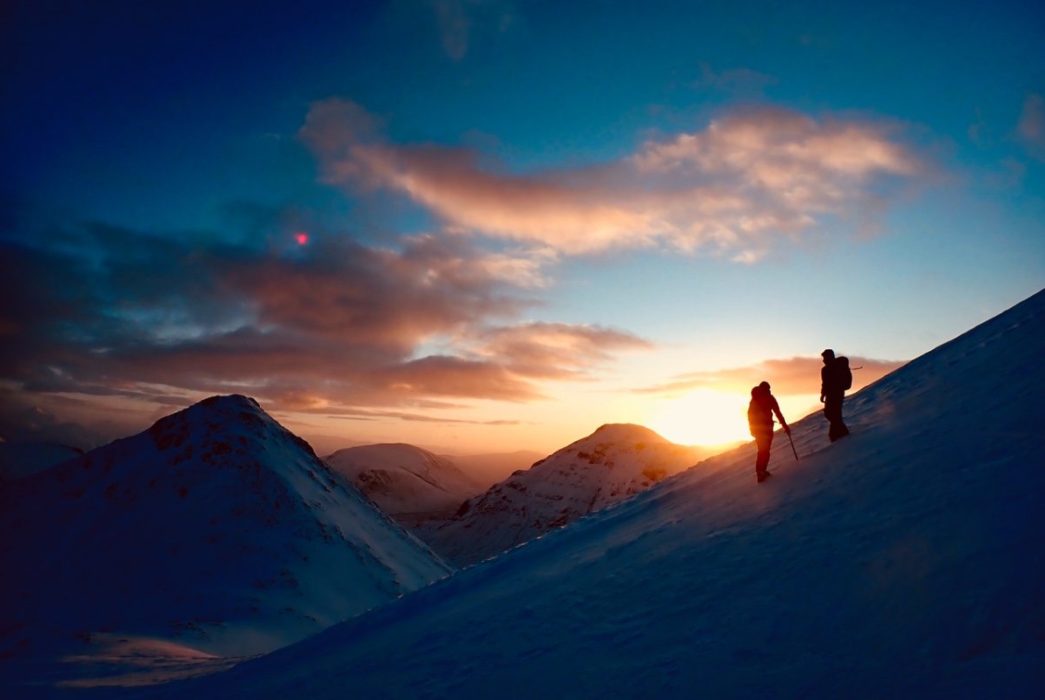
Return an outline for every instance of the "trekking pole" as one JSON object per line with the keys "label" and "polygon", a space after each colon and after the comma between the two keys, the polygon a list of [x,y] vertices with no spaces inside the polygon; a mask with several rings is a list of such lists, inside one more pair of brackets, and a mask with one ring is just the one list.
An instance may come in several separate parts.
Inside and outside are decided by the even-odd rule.
{"label": "trekking pole", "polygon": [[787,435],[797,464],[799,460],[791,435],[790,430],[786,433]]}

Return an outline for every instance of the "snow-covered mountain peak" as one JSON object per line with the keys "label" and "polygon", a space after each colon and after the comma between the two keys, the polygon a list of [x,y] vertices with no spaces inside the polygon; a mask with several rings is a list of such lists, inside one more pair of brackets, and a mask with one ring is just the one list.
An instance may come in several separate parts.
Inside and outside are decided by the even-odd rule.
{"label": "snow-covered mountain peak", "polygon": [[155,425],[189,419],[214,419],[231,417],[241,413],[248,413],[267,420],[272,421],[271,417],[265,412],[254,398],[238,394],[216,395],[206,398],[179,411],[159,419]]}
{"label": "snow-covered mountain peak", "polygon": [[326,458],[326,462],[332,469],[357,487],[385,512],[410,523],[438,514],[444,516],[458,507],[463,501],[481,491],[481,487],[450,460],[413,445],[402,443],[389,443],[353,447],[337,451]]}
{"label": "snow-covered mountain peak", "polygon": [[609,423],[601,426],[590,435],[576,442],[578,443],[598,440],[623,443],[631,440],[658,443],[669,443],[667,439],[649,428],[641,425],[628,423]]}
{"label": "snow-covered mountain peak", "polygon": [[[254,440],[268,440],[285,441],[315,458],[313,448],[305,441],[287,430],[264,411],[255,399],[240,395],[223,395],[209,397],[185,409],[159,419],[147,432],[160,452],[176,451],[188,442],[200,444],[232,439],[242,447]],[[216,446],[218,455],[229,454],[222,446]],[[268,466],[280,466],[275,462]]]}
{"label": "snow-covered mountain peak", "polygon": [[369,445],[362,445],[338,450],[325,458],[328,464],[355,463],[365,460],[371,460],[376,466],[391,463],[421,474],[429,471],[432,467],[449,461],[417,446],[406,443],[381,443]]}
{"label": "snow-covered mountain peak", "polygon": [[149,429],[13,483],[0,492],[0,531],[19,534],[0,541],[0,567],[5,573],[6,594],[0,601],[0,617],[11,624],[0,630],[0,654],[21,647],[35,653],[60,648],[102,631],[165,639],[217,654],[255,653],[282,645],[440,578],[450,570],[430,550],[387,517],[318,459],[309,445],[276,422],[254,400],[240,395],[211,398],[159,420]]}

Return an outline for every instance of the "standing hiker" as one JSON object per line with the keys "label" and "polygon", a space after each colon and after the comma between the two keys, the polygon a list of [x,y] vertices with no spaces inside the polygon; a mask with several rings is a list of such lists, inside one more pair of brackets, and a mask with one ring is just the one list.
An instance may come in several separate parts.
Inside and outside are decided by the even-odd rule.
{"label": "standing hiker", "polygon": [[751,434],[756,440],[757,454],[755,466],[757,483],[761,483],[771,475],[767,469],[770,457],[770,451],[773,439],[773,414],[775,414],[785,432],[790,435],[790,429],[780,410],[777,400],[772,396],[769,383],[764,381],[751,390],[751,400],[748,410],[749,429]]}
{"label": "standing hiker", "polygon": [[842,407],[845,391],[852,386],[852,377],[847,357],[836,357],[833,349],[827,349],[822,352],[824,366],[821,370],[821,387],[820,400],[824,405],[824,416],[830,422],[829,437],[831,443],[850,434],[843,420]]}

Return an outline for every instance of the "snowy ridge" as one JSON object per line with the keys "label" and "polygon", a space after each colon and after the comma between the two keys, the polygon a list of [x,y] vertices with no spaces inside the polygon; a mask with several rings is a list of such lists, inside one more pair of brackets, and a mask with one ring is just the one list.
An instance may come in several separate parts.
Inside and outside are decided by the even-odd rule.
{"label": "snowy ridge", "polygon": [[531,469],[519,471],[482,494],[466,502],[448,523],[420,528],[417,533],[444,556],[462,565],[485,559],[635,494],[693,464],[699,454],[694,448],[673,444],[646,427],[628,424],[609,424],[532,465]]}
{"label": "snowy ridge", "polygon": [[440,457],[413,445],[396,443],[359,446],[339,450],[324,459],[327,464],[365,494],[386,513],[395,516],[404,514],[437,512],[458,507],[463,501],[481,491],[481,487],[446,458]]}
{"label": "snowy ridge", "polygon": [[299,644],[194,684],[170,687],[170,696],[278,698],[290,692],[319,700],[342,696],[337,678],[350,678],[355,695],[379,697],[437,697],[880,698],[885,697],[1036,698],[1045,684],[1045,475],[1041,458],[1045,370],[1045,291],[1034,297],[874,383],[846,402],[852,436],[829,446],[823,417],[814,414],[793,425],[801,463],[779,442],[770,466],[777,474],[764,485],[754,484],[752,445],[722,454],[635,497]]}
{"label": "snowy ridge", "polygon": [[158,421],[151,429],[9,485],[0,496],[0,570],[4,570],[4,594],[0,600],[0,648],[4,657],[90,651],[92,637],[113,633],[166,640],[211,654],[238,655],[271,650],[438,579],[450,571],[442,561],[329,471],[307,444],[274,421],[251,398],[216,396]]}

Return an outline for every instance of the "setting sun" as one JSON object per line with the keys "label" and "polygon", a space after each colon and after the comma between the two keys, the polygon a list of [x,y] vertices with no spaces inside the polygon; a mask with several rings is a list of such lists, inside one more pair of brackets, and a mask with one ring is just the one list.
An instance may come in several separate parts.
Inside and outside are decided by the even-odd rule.
{"label": "setting sun", "polygon": [[750,439],[746,422],[746,411],[748,397],[735,393],[727,393],[705,389],[699,389],[679,398],[662,402],[650,419],[650,427],[673,442],[684,444],[715,445]]}

